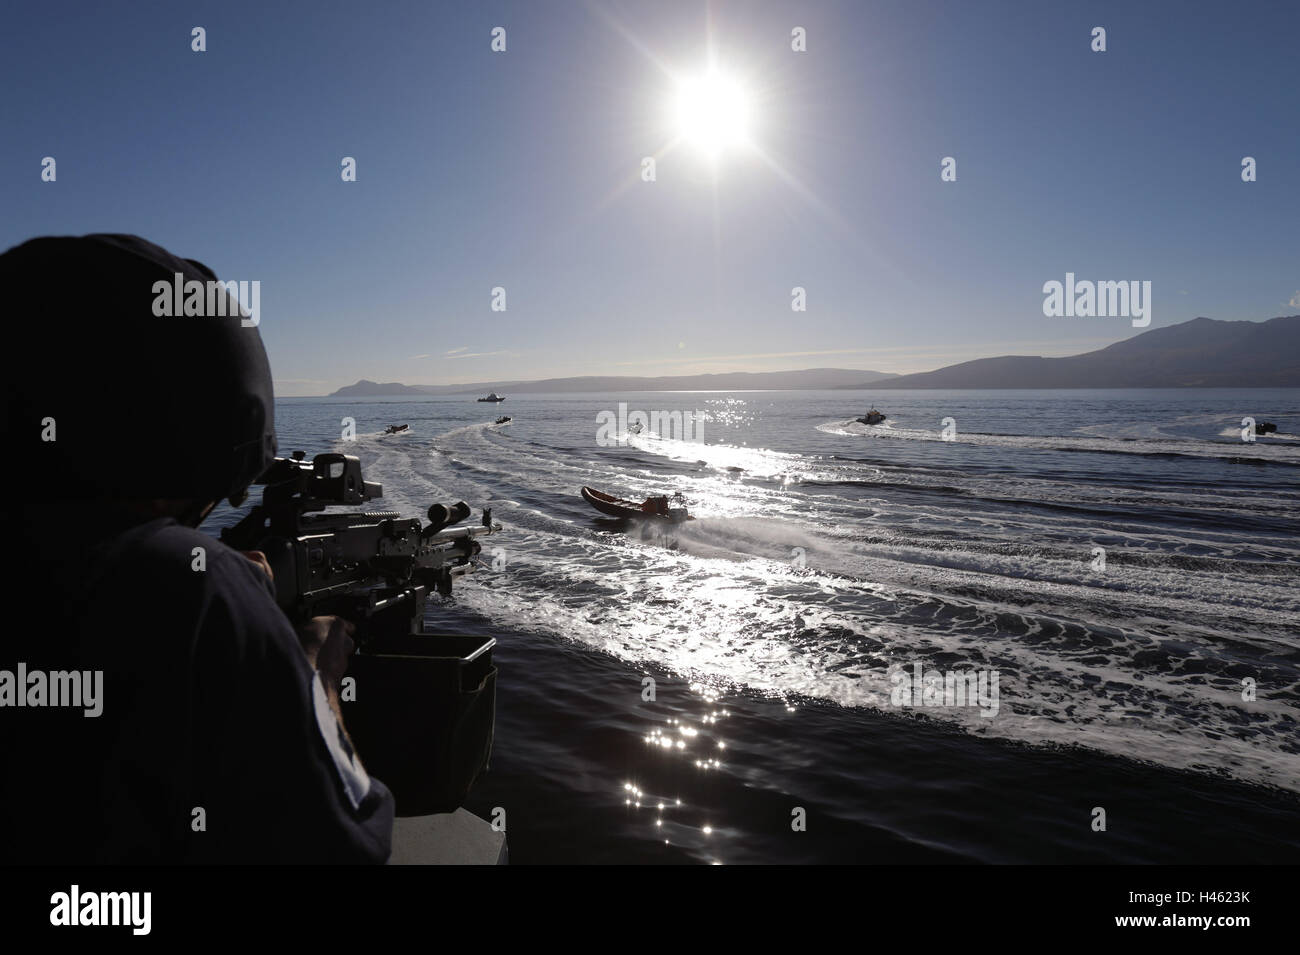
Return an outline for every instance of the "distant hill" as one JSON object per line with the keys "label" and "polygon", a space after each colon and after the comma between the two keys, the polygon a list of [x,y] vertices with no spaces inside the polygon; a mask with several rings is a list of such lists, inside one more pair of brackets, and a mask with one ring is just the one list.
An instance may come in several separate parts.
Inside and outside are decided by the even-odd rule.
{"label": "distant hill", "polygon": [[788,371],[648,377],[613,376],[588,376],[526,381],[496,381],[440,386],[381,383],[365,380],[336,390],[329,397],[413,396],[423,395],[507,393],[511,391],[535,393],[745,390],[821,390],[877,382],[897,376],[887,373],[865,370],[824,368]]}
{"label": "distant hill", "polygon": [[377,383],[363,378],[355,384],[341,388],[332,393],[329,397],[362,397],[420,394],[426,393],[419,388],[395,382],[387,383]]}
{"label": "distant hill", "polygon": [[969,361],[931,371],[860,383],[873,389],[990,389],[1236,387],[1300,387],[1300,314],[1261,322],[1214,320],[1202,317],[1176,325],[1150,330],[1099,350],[1064,358],[1007,356]]}

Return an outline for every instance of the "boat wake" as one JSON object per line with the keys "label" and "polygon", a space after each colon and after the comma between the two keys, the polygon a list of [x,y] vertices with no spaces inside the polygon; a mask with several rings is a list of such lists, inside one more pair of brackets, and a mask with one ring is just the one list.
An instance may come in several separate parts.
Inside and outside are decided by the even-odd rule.
{"label": "boat wake", "polygon": [[819,431],[839,436],[908,441],[943,441],[958,444],[1021,450],[1213,458],[1240,460],[1254,459],[1261,462],[1300,465],[1300,448],[1269,446],[1263,439],[1250,443],[1240,441],[1240,427],[1219,432],[1224,438],[1237,438],[1236,442],[1216,442],[1168,437],[1157,428],[1143,427],[1139,436],[1120,437],[1044,436],[966,432],[954,427],[950,437],[945,437],[942,424],[932,430],[916,428],[871,426],[850,420],[825,423],[817,426]]}
{"label": "boat wake", "polygon": [[[439,613],[468,614],[495,628],[577,643],[634,665],[652,663],[708,687],[893,711],[890,676],[898,667],[999,672],[1001,702],[991,719],[973,709],[941,708],[922,713],[975,734],[1039,745],[1063,744],[1300,791],[1300,745],[1293,733],[1300,707],[1300,528],[1294,519],[1249,513],[1263,502],[1277,514],[1295,514],[1300,490],[1269,486],[1212,487],[1179,482],[1175,466],[1166,479],[1094,481],[857,461],[632,434],[620,448],[557,448],[528,430],[473,424],[417,441],[364,435],[346,449],[362,457],[367,477],[385,483],[384,507],[421,513],[431,500],[460,500],[491,506],[508,531],[491,542],[500,569],[474,574]],[[584,484],[632,498],[681,489],[698,519],[684,524],[642,522],[611,529],[576,494]],[[1167,443],[1194,456],[1241,456],[1240,447],[1082,436],[1051,438],[973,434],[958,439],[1016,449],[1146,451]],[[838,422],[818,430],[886,441],[938,441],[938,432]]]}
{"label": "boat wake", "polygon": [[833,473],[816,468],[817,462],[806,457],[767,449],[721,444],[712,444],[661,437],[650,433],[627,435],[627,444],[646,454],[663,456],[672,460],[732,475],[771,479],[789,483],[800,481],[833,479]]}

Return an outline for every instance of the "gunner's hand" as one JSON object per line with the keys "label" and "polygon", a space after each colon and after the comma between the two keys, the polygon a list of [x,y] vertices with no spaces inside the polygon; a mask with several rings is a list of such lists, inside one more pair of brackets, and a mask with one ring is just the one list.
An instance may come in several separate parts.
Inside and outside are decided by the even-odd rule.
{"label": "gunner's hand", "polygon": [[349,660],[356,647],[352,637],[356,626],[341,617],[330,615],[312,618],[297,631],[301,645],[311,664],[317,671],[328,689],[337,691],[348,666]]}
{"label": "gunner's hand", "polygon": [[249,551],[239,551],[239,553],[252,563],[262,569],[270,580],[274,583],[274,574],[267,558],[264,552],[256,550]]}

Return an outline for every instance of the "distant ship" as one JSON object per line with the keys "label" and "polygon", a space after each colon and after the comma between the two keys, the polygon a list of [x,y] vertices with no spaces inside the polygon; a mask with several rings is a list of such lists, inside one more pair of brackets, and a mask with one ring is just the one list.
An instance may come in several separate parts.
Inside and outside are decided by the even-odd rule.
{"label": "distant ship", "polygon": [[505,400],[505,396],[500,396],[493,392],[487,396],[476,400],[480,402],[500,402]]}
{"label": "distant ship", "polygon": [[871,425],[876,425],[886,420],[886,415],[880,412],[873,407],[863,416],[855,419],[856,422]]}

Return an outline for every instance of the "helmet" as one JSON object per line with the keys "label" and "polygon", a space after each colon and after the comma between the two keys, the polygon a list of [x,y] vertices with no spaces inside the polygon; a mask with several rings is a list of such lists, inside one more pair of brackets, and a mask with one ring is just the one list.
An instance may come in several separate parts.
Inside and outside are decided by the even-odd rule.
{"label": "helmet", "polygon": [[186,498],[241,501],[247,488],[275,457],[273,392],[269,365],[257,326],[244,323],[238,305],[226,298],[221,315],[155,316],[156,283],[215,282],[215,273],[197,261],[179,258],[136,235],[97,234],[78,237],[38,237],[0,254],[0,285],[9,303],[10,346],[6,348],[7,431],[31,491],[56,498]]}

